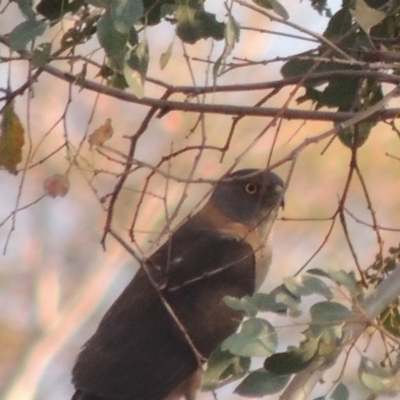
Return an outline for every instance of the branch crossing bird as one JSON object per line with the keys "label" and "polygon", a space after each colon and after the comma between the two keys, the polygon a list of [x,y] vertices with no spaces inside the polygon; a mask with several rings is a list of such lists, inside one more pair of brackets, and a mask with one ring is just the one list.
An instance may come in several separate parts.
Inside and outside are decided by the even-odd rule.
{"label": "branch crossing bird", "polygon": [[219,344],[236,331],[242,320],[244,314],[228,307],[223,300],[225,296],[242,297],[256,292],[264,280],[271,261],[271,230],[283,200],[284,183],[274,172],[255,169],[242,169],[231,174],[217,183],[210,198],[203,208],[181,225],[153,255],[142,261],[142,266],[132,280],[104,316],[94,334],[82,348],[72,372],[72,380],[76,390],[71,400],[175,400],[179,399],[194,400],[201,383],[202,366]]}

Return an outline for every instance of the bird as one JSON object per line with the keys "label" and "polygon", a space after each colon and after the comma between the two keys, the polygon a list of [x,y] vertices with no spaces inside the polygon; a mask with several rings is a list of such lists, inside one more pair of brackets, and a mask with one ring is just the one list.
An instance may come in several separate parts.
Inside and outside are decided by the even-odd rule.
{"label": "bird", "polygon": [[76,390],[71,400],[194,400],[201,385],[204,364],[216,348],[228,337],[237,331],[244,316],[241,312],[228,307],[224,301],[225,296],[240,298],[255,293],[264,281],[271,261],[271,231],[280,207],[284,205],[284,182],[276,173],[263,169],[240,169],[217,181],[209,199],[201,210],[189,218],[149,257],[141,261],[141,267],[127,286],[105,314],[93,336],[83,345],[72,371],[72,382]]}

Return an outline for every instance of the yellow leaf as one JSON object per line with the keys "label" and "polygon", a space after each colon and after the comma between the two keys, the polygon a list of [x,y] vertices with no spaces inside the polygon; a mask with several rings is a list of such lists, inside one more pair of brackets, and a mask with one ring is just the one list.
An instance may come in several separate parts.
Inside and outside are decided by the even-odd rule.
{"label": "yellow leaf", "polygon": [[95,130],[89,137],[88,142],[89,140],[90,147],[95,146],[100,146],[105,142],[112,137],[113,133],[113,129],[111,124],[111,120],[112,119],[108,118],[103,125],[96,129]]}
{"label": "yellow leaf", "polygon": [[366,33],[369,33],[370,29],[374,26],[381,22],[387,15],[383,12],[370,7],[362,0],[357,0],[355,6],[355,10],[350,10],[352,15],[357,22]]}
{"label": "yellow leaf", "polygon": [[4,108],[0,130],[1,128],[0,143],[0,166],[4,167],[9,172],[13,174],[17,174],[17,166],[22,160],[22,148],[24,144],[24,129],[17,115],[15,114],[13,101]]}
{"label": "yellow leaf", "polygon": [[173,49],[173,46],[174,42],[172,41],[165,52],[161,54],[159,62],[160,68],[162,70],[166,67],[171,57]]}

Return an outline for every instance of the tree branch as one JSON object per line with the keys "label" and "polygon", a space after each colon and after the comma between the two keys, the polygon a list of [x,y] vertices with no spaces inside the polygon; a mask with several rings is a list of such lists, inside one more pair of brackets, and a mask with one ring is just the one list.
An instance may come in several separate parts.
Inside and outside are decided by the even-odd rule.
{"label": "tree branch", "polygon": [[[242,116],[274,117],[279,113],[282,118],[292,120],[302,120],[342,122],[355,117],[360,113],[355,112],[321,111],[316,111],[274,108],[267,107],[239,106],[227,104],[193,103],[182,101],[175,101],[163,99],[144,97],[140,99],[133,94],[119,89],[109,87],[91,80],[86,79],[82,77],[77,78],[74,74],[61,70],[51,65],[47,64],[42,69],[47,73],[60,79],[91,91],[128,102],[157,108],[165,112],[172,110],[201,113]],[[381,120],[397,118],[400,110],[396,109],[381,109],[365,120],[377,119]],[[300,80],[304,79],[304,77],[294,77],[293,81],[287,80],[271,82],[269,88],[277,87],[277,85],[294,84]],[[191,93],[196,94],[210,91],[215,92],[215,88],[208,87],[204,88],[191,87]],[[242,87],[244,85],[238,85],[235,90],[261,90],[267,88],[259,85]],[[171,87],[169,91],[176,92],[188,93],[189,87],[181,87],[175,88]],[[25,50],[19,52],[22,58],[29,60],[32,56],[31,52]],[[220,86],[219,91],[233,91],[235,86],[228,86],[224,88]],[[0,42],[8,46],[8,40],[4,35],[0,35]],[[323,73],[323,76],[315,75],[315,80],[320,80],[327,79],[328,75]],[[392,77],[385,80],[395,84],[399,84],[399,80]]]}

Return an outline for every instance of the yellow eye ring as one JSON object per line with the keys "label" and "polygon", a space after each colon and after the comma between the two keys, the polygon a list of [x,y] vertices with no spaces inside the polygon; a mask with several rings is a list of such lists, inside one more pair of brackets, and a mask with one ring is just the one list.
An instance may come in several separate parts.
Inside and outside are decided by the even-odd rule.
{"label": "yellow eye ring", "polygon": [[247,183],[245,187],[245,190],[247,194],[253,195],[258,192],[259,188],[257,184],[253,183]]}

